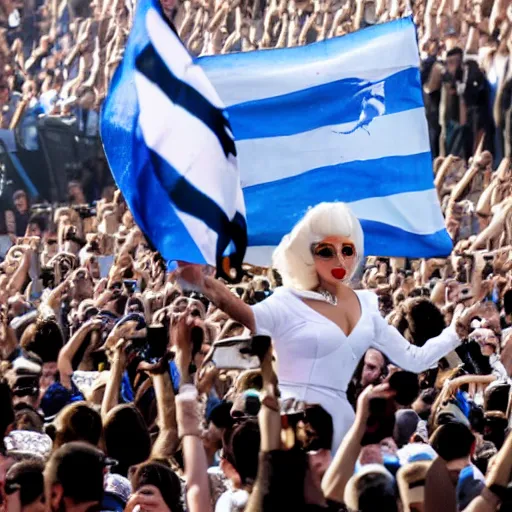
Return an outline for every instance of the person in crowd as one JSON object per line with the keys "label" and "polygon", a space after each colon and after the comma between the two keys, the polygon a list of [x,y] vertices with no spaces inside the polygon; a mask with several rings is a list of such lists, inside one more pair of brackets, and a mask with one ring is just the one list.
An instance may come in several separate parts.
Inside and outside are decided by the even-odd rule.
{"label": "person in crowd", "polygon": [[[45,1],[19,10],[19,28],[0,31],[0,103],[3,129],[15,129],[23,149],[37,148],[39,121],[68,123],[76,136],[92,143],[66,170],[61,194],[69,196],[64,204],[33,204],[21,189],[5,205],[5,225],[0,234],[8,237],[0,267],[0,488],[0,511],[97,510],[157,512],[266,511],[444,511],[489,512],[512,507],[508,489],[512,467],[510,424],[512,248],[512,65],[512,8],[506,0],[389,2],[369,1],[162,2],[164,12],[194,56],[303,45],[411,14],[417,27],[421,61],[421,79],[432,151],[435,185],[454,247],[450,257],[419,260],[365,258],[359,224],[341,203],[313,208],[279,248],[272,269],[245,265],[242,282],[228,286],[190,266],[171,272],[143,235],[112,182],[104,156],[95,146],[100,106],[121,57],[133,19],[134,2]],[[232,336],[250,336],[252,332],[274,337],[257,356],[259,363],[250,369],[213,366],[210,349],[219,341]],[[0,17],[14,14],[14,3],[0,0]],[[353,290],[349,278],[357,267],[359,284]],[[297,254],[308,266],[295,265]]]}
{"label": "person in crowd", "polygon": [[5,81],[0,83],[0,102],[1,112],[2,128],[8,129],[22,99],[21,93],[14,90],[10,89],[9,84]]}
{"label": "person in crowd", "polygon": [[62,511],[83,511],[94,507],[98,509],[104,497],[104,475],[109,462],[100,450],[84,443],[76,442],[71,442],[56,450],[52,455],[46,465],[44,473],[45,491],[45,499],[49,510],[53,512]]}
{"label": "person in crowd", "polygon": [[388,374],[388,370],[389,362],[384,354],[375,349],[369,349],[365,354],[354,374],[354,377],[351,382],[348,389],[348,395],[350,403],[354,406],[361,391],[370,385],[375,385],[381,383]]}
{"label": "person in crowd", "polygon": [[23,190],[16,190],[13,195],[13,201],[15,209],[14,211],[15,219],[15,230],[16,236],[21,237],[25,236],[25,235],[30,217],[30,206],[28,198],[26,192]]}
{"label": "person in crowd", "polygon": [[44,479],[43,473],[45,464],[40,461],[34,461],[26,460],[18,462],[11,466],[7,472],[5,479],[5,487],[7,498],[7,503],[14,507],[14,503],[17,499],[22,512],[46,512],[45,498]]}

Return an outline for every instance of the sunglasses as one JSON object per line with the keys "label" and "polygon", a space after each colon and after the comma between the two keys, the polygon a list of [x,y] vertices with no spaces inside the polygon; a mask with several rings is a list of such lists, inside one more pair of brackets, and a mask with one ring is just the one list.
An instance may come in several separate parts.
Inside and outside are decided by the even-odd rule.
{"label": "sunglasses", "polygon": [[320,243],[320,244],[312,246],[312,252],[314,256],[323,259],[328,260],[336,257],[340,253],[345,258],[349,258],[353,257],[356,253],[355,248],[353,244],[347,243],[342,244],[339,248],[331,244],[326,244]]}

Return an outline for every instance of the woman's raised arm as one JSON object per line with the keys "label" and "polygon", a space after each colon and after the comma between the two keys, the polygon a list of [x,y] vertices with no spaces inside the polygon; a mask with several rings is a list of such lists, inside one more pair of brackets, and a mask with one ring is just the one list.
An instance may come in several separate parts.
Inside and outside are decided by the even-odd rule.
{"label": "woman's raised arm", "polygon": [[176,276],[178,283],[182,288],[194,290],[204,295],[220,309],[230,316],[234,320],[244,325],[254,333],[256,330],[256,324],[254,315],[250,306],[245,303],[235,295],[220,281],[212,277],[205,276],[202,268],[198,265],[187,265],[176,270]]}

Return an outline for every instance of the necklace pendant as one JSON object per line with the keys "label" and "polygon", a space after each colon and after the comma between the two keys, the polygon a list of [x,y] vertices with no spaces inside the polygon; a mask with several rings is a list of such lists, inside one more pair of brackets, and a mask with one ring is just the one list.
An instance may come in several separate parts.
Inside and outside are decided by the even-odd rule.
{"label": "necklace pendant", "polygon": [[324,298],[327,302],[333,306],[337,306],[338,302],[338,301],[337,297],[328,291],[320,288],[319,292]]}

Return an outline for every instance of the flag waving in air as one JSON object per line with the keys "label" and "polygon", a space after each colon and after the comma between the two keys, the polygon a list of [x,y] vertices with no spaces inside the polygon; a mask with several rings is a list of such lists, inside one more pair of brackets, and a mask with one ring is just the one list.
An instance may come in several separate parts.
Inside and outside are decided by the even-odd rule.
{"label": "flag waving in air", "polygon": [[450,253],[452,244],[445,227],[434,182],[428,130],[423,100],[419,68],[419,55],[414,24],[411,18],[404,18],[306,46],[205,57],[197,60],[227,106],[237,145],[249,230],[249,247],[247,261],[264,265],[271,250],[311,206],[323,201],[345,201],[361,221],[365,234],[365,253],[369,255],[420,257],[444,256]]}
{"label": "flag waving in air", "polygon": [[123,59],[113,78],[102,112],[101,134],[108,161],[115,179],[127,202],[136,222],[153,245],[167,261],[177,260],[215,265],[221,275],[227,260],[234,269],[241,268],[247,244],[247,233],[244,202],[237,164],[237,153],[229,121],[222,102],[202,69],[194,63],[173,29],[166,21],[157,0],[140,0],[138,4],[136,14]]}

